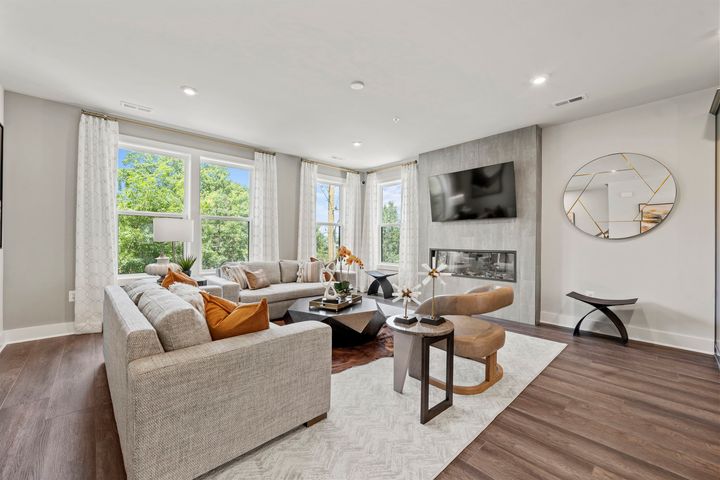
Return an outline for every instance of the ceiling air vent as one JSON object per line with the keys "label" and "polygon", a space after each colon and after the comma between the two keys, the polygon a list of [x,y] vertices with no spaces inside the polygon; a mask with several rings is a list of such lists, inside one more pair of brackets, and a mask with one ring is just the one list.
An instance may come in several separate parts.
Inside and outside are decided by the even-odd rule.
{"label": "ceiling air vent", "polygon": [[127,109],[138,111],[146,113],[150,113],[154,110],[150,107],[144,106],[124,101],[121,101],[121,106]]}
{"label": "ceiling air vent", "polygon": [[556,107],[558,107],[578,102],[587,99],[587,95],[583,94],[581,94],[573,97],[555,102],[552,104]]}

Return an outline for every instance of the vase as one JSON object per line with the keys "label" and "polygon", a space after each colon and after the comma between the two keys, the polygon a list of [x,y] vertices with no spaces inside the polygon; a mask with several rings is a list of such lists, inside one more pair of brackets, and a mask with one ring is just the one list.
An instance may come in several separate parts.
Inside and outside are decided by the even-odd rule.
{"label": "vase", "polygon": [[172,269],[174,271],[181,271],[179,265],[172,263],[168,257],[163,255],[156,258],[156,263],[147,264],[145,268],[145,273],[149,275],[159,276],[163,277],[167,274],[168,268]]}

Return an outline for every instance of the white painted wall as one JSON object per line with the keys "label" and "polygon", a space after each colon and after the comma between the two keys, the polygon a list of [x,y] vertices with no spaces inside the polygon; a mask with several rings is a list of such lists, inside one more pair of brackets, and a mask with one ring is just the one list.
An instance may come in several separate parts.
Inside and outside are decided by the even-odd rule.
{"label": "white painted wall", "polygon": [[[544,129],[542,147],[542,267],[541,322],[571,326],[591,308],[564,296],[571,291],[590,292],[599,297],[620,298],[639,297],[637,306],[615,309],[628,327],[630,338],[710,353],[713,342],[714,286],[714,158],[715,138],[713,118],[708,112],[715,89],[708,89],[676,97]],[[600,156],[619,151],[637,152],[656,158],[670,169],[677,183],[678,192],[677,203],[667,220],[645,235],[631,239],[608,241],[594,238],[575,229],[566,218],[562,207],[564,186],[573,173],[585,163]],[[615,329],[596,312],[583,323],[583,327],[605,333],[616,334]]]}

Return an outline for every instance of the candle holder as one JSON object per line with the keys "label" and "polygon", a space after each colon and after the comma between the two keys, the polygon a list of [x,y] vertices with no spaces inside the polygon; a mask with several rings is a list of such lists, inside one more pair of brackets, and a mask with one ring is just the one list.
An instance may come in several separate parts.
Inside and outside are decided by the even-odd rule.
{"label": "candle holder", "polygon": [[422,284],[426,285],[432,281],[431,313],[430,317],[422,317],[420,320],[421,323],[427,324],[435,326],[442,324],[446,321],[442,316],[436,314],[435,305],[435,283],[436,279],[440,281],[443,286],[445,283],[441,277],[450,275],[451,274],[442,272],[447,269],[447,265],[443,264],[437,266],[436,257],[432,257],[432,267],[425,264],[421,265],[428,273]]}
{"label": "candle holder", "polygon": [[401,288],[396,285],[392,285],[396,291],[393,294],[394,298],[392,302],[396,302],[402,300],[404,309],[404,316],[395,316],[395,322],[397,323],[407,325],[411,325],[417,322],[417,317],[414,315],[408,317],[408,305],[413,302],[419,305],[420,303],[417,298],[419,297],[420,293],[421,285],[419,284],[412,288],[406,287]]}

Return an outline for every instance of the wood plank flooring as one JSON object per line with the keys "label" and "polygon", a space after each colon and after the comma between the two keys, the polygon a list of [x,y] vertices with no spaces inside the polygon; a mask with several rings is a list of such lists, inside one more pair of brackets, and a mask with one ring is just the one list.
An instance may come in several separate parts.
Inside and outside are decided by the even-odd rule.
{"label": "wood plank flooring", "polygon": [[[720,374],[711,356],[633,342],[626,347],[607,339],[591,336],[573,337],[567,329],[499,322],[511,331],[567,343],[567,347],[549,367],[438,477],[442,479],[609,479],[720,479]],[[61,337],[6,346],[0,354],[0,479],[121,479],[125,477],[102,355],[102,337],[98,334]]]}

